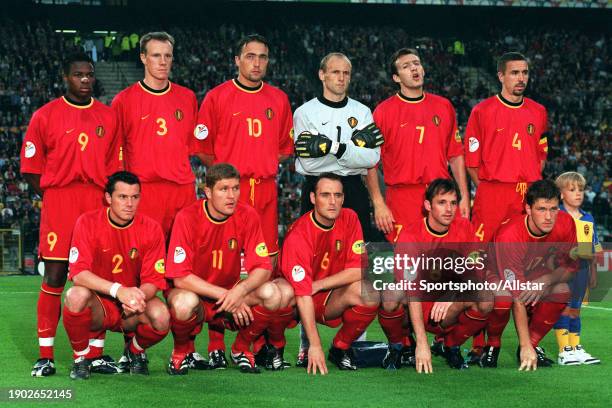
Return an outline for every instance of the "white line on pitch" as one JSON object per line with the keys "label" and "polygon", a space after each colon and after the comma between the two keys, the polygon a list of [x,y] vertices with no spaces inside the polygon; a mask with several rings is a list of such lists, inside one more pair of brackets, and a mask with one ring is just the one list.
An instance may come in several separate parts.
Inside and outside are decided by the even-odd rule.
{"label": "white line on pitch", "polygon": [[601,307],[597,306],[585,305],[582,307],[586,308],[600,310],[611,311],[612,313],[612,308]]}
{"label": "white line on pitch", "polygon": [[34,292],[35,291],[0,291],[0,295],[21,294],[34,294],[39,293],[38,291]]}

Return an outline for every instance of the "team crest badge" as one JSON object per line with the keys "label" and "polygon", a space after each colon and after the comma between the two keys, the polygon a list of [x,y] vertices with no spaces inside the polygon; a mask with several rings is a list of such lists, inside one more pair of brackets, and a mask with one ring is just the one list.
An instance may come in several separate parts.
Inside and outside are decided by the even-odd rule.
{"label": "team crest badge", "polygon": [[235,250],[237,247],[237,240],[235,238],[231,238],[228,242],[228,246],[230,250]]}
{"label": "team crest badge", "polygon": [[440,117],[438,115],[434,115],[432,119],[433,122],[436,127],[438,127],[441,121]]}
{"label": "team crest badge", "polygon": [[456,142],[461,143],[462,141],[460,133],[458,129],[457,129],[455,133],[455,138]]}
{"label": "team crest badge", "polygon": [[95,131],[97,136],[99,137],[103,137],[105,133],[105,130],[103,126],[97,126]]}
{"label": "team crest badge", "polygon": [[529,135],[533,135],[535,131],[535,126],[531,123],[530,122],[527,126],[527,132]]}
{"label": "team crest badge", "polygon": [[129,256],[132,260],[136,258],[138,255],[138,250],[135,248],[131,248],[129,252]]}
{"label": "team crest badge", "polygon": [[348,123],[351,128],[355,128],[357,126],[358,122],[358,121],[355,117],[351,117],[347,119]]}
{"label": "team crest badge", "polygon": [[342,250],[342,241],[340,240],[336,240],[335,247],[336,247],[336,251],[339,252]]}
{"label": "team crest badge", "polygon": [[272,120],[273,116],[274,118],[274,113],[272,109],[273,108],[267,108],[265,112],[266,117],[268,120]]}
{"label": "team crest badge", "polygon": [[588,236],[590,231],[590,228],[588,224],[585,224],[584,227],[584,234]]}
{"label": "team crest badge", "polygon": [[183,112],[179,109],[177,109],[174,114],[175,117],[177,121],[181,121],[184,117],[184,116]]}

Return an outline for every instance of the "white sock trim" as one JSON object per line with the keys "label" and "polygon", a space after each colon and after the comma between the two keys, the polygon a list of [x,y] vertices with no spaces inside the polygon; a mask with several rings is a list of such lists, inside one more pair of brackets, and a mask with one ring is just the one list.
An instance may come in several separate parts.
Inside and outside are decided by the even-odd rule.
{"label": "white sock trim", "polygon": [[74,350],[74,354],[80,357],[81,356],[86,356],[90,351],[89,345],[85,350],[79,351]]}
{"label": "white sock trim", "polygon": [[141,352],[145,350],[137,343],[136,336],[134,336],[132,340],[132,343],[133,345],[137,350]]}
{"label": "white sock trim", "polygon": [[54,337],[50,337],[48,338],[39,338],[39,346],[44,347],[50,347],[54,346]]}
{"label": "white sock trim", "polygon": [[104,348],[105,344],[105,340],[103,339],[90,339],[89,342],[89,346],[91,347]]}

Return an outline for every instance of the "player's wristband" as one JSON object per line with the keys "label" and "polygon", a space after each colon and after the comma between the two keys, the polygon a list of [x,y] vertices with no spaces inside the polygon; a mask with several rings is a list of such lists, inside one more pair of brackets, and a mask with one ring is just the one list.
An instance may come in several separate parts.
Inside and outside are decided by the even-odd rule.
{"label": "player's wristband", "polygon": [[122,285],[120,283],[116,282],[114,283],[113,283],[109,291],[110,295],[114,298],[118,297],[117,296],[117,293],[119,289]]}
{"label": "player's wristband", "polygon": [[341,143],[333,141],[330,148],[330,154],[336,155],[335,154],[337,153]]}
{"label": "player's wristband", "polygon": [[332,144],[330,148],[330,154],[334,155],[338,158],[340,158],[344,153],[346,149],[346,144],[344,143],[336,142],[332,142]]}

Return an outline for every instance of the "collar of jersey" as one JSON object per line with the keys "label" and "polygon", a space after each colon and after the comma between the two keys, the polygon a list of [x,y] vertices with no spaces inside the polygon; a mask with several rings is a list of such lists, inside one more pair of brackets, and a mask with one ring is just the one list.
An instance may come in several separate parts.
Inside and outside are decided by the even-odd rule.
{"label": "collar of jersey", "polygon": [[530,237],[537,239],[541,239],[546,237],[549,234],[539,235],[540,236],[533,234],[533,232],[529,229],[527,218],[528,220],[528,215],[526,215],[524,219],[524,221],[525,227]]}
{"label": "collar of jersey", "polygon": [[333,229],[335,225],[335,222],[330,226],[329,227],[324,225],[317,221],[314,215],[314,210],[312,210],[310,214],[310,218],[314,225],[318,228],[324,231],[329,231]]}
{"label": "collar of jersey", "polygon": [[130,227],[133,223],[135,217],[126,224],[124,225],[120,225],[113,221],[110,216],[110,208],[107,208],[106,214],[107,218],[108,221],[111,226],[112,227],[116,229],[126,229]]}
{"label": "collar of jersey", "polygon": [[236,87],[242,91],[249,93],[256,93],[262,90],[264,85],[264,84],[263,80],[258,86],[254,87],[249,87],[239,82],[238,79],[232,79],[232,81]]}
{"label": "collar of jersey", "polygon": [[224,219],[219,219],[215,218],[210,214],[208,209],[207,200],[203,200],[203,210],[207,218],[211,223],[216,224],[223,224],[227,222],[229,218],[229,216]]}
{"label": "collar of jersey", "polygon": [[497,99],[504,105],[510,108],[516,109],[521,107],[524,103],[524,98],[522,98],[520,102],[515,103],[511,102],[506,99],[500,93],[496,95]]}
{"label": "collar of jersey", "polygon": [[426,229],[429,234],[435,237],[440,238],[445,236],[448,235],[449,230],[447,230],[444,232],[443,233],[439,232],[436,231],[431,228],[428,223],[427,217],[424,217],[423,219],[425,226]]}
{"label": "collar of jersey", "polygon": [[318,101],[323,104],[332,108],[341,108],[345,107],[348,103],[348,96],[345,96],[345,98],[338,102],[331,101],[327,99],[322,95],[318,96],[317,97]]}
{"label": "collar of jersey", "polygon": [[397,93],[398,98],[404,102],[409,103],[418,103],[422,102],[425,98],[425,92],[420,96],[415,98],[411,98],[404,95],[400,92]]}
{"label": "collar of jersey", "polygon": [[171,87],[171,82],[169,81],[167,86],[161,90],[157,90],[152,88],[148,86],[144,83],[144,80],[140,80],[138,83],[144,91],[157,96],[163,95],[170,91]]}
{"label": "collar of jersey", "polygon": [[94,99],[95,98],[91,97],[89,102],[81,103],[70,99],[66,96],[62,96],[62,98],[66,104],[67,104],[72,107],[79,109],[85,109],[89,108],[93,105]]}
{"label": "collar of jersey", "polygon": [[578,218],[574,218],[573,215],[570,214],[562,203],[559,206],[560,210],[565,212],[569,214],[572,218],[580,220],[581,219],[586,215],[586,212],[580,208],[578,208],[579,214],[580,212],[580,217]]}

